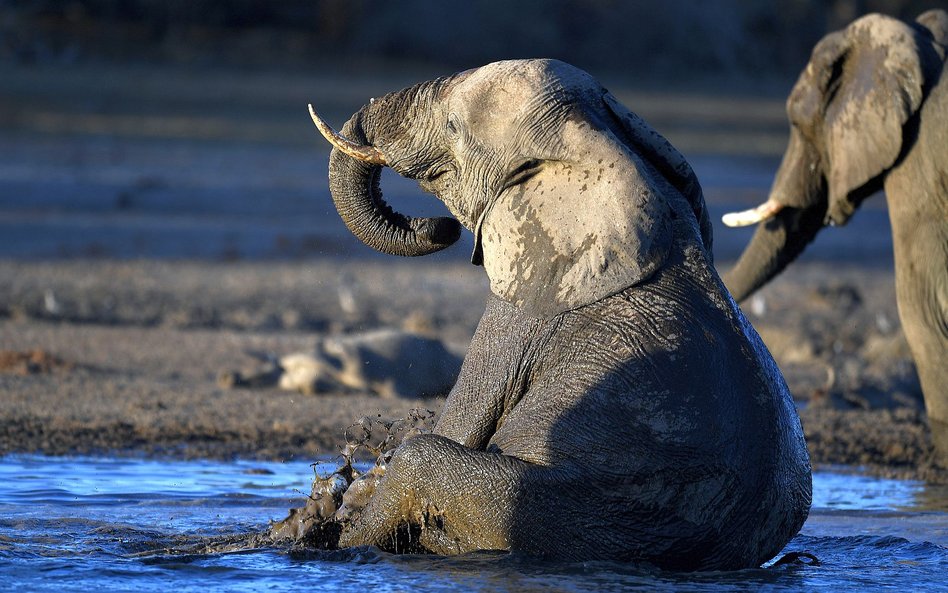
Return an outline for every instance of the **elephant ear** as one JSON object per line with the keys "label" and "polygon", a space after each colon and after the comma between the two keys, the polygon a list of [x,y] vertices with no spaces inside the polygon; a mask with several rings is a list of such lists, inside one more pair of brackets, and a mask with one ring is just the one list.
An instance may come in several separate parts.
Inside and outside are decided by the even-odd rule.
{"label": "elephant ear", "polygon": [[824,131],[827,149],[830,216],[838,223],[844,223],[852,211],[852,196],[893,166],[901,154],[903,145],[903,127],[918,110],[923,100],[925,75],[916,30],[901,22],[881,15],[869,15],[854,22],[845,31],[846,50],[841,53],[842,61],[826,72],[837,72],[835,80],[829,80],[824,91],[831,99],[827,105],[824,117]]}
{"label": "elephant ear", "polygon": [[948,47],[948,14],[945,10],[933,9],[923,13],[916,19],[916,23],[925,29],[936,45],[935,50],[938,54],[941,60],[945,60]]}
{"label": "elephant ear", "polygon": [[612,94],[607,92],[603,96],[603,102],[619,126],[624,137],[688,202],[697,224],[701,239],[710,259],[712,253],[712,227],[700,184],[692,168],[683,155],[643,119],[620,103]]}
{"label": "elephant ear", "polygon": [[643,161],[611,132],[606,111],[600,108],[597,112],[570,115],[557,132],[555,156],[541,143],[530,148],[531,154],[514,165],[507,184],[481,216],[474,234],[493,293],[535,317],[549,317],[602,299],[647,279],[663,265],[672,242],[670,213],[661,189]]}

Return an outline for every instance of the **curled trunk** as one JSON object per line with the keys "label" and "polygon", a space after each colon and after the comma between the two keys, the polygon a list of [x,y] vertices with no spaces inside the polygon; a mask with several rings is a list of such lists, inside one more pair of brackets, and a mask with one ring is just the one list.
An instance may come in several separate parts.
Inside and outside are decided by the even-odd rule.
{"label": "curled trunk", "polygon": [[[329,178],[332,197],[338,213],[350,231],[368,246],[385,253],[404,256],[421,256],[441,250],[456,242],[460,235],[460,225],[456,220],[446,217],[410,217],[394,211],[383,199],[379,183],[382,167],[376,164],[355,159],[334,148],[330,156]],[[356,143],[369,144],[363,124],[367,108],[363,108],[348,121],[341,131],[342,135]]]}

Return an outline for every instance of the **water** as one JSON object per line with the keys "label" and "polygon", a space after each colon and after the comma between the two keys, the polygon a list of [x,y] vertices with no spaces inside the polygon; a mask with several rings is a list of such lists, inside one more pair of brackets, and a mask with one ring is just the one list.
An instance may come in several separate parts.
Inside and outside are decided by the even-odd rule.
{"label": "water", "polygon": [[948,487],[828,472],[814,475],[814,508],[803,531],[784,551],[808,551],[820,558],[821,566],[790,565],[726,573],[669,574],[608,562],[554,564],[493,552],[452,558],[395,556],[372,550],[341,551],[300,555],[280,549],[257,549],[215,554],[168,553],[213,537],[244,534],[262,529],[270,519],[278,519],[308,491],[312,470],[308,463],[235,462],[13,456],[0,458],[0,590],[13,586],[20,591],[199,591],[220,590],[419,591],[574,591],[794,589],[839,591],[842,587],[911,587],[916,591],[944,591],[948,566]]}

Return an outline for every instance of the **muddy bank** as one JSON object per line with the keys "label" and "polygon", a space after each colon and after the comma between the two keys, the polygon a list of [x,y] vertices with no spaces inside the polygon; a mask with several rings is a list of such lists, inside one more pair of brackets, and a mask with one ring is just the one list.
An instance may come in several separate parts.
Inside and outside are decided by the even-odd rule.
{"label": "muddy bank", "polygon": [[[108,452],[183,457],[302,459],[339,452],[345,428],[363,416],[397,418],[416,408],[437,411],[443,401],[375,397],[364,393],[306,395],[270,388],[230,389],[218,383],[221,371],[258,368],[261,352],[279,355],[312,349],[319,338],[387,327],[418,326],[463,353],[481,313],[488,286],[479,270],[468,264],[450,262],[419,266],[413,261],[359,262],[358,273],[340,273],[338,260],[295,262],[126,262],[84,260],[43,263],[0,261],[0,361],[0,453],[39,451],[56,454]],[[783,369],[798,404],[814,463],[860,467],[881,475],[947,481],[948,471],[934,463],[917,379],[898,321],[890,271],[805,262],[787,272],[744,307]]]}
{"label": "muddy bank", "polygon": [[[86,453],[115,451],[188,457],[306,458],[338,452],[344,429],[362,416],[402,417],[414,408],[439,410],[442,400],[382,398],[350,392],[308,396],[282,391],[275,386],[259,389],[229,389],[218,384],[222,372],[258,368],[261,354],[281,354],[311,350],[319,338],[378,327],[421,327],[462,353],[480,315],[486,283],[460,266],[431,266],[416,274],[364,262],[356,279],[337,272],[338,262],[311,262],[303,264],[114,263],[86,261],[82,263],[0,264],[0,352],[0,359],[10,363],[0,367],[0,452],[41,451],[52,454]],[[58,364],[29,366],[33,357]]]}

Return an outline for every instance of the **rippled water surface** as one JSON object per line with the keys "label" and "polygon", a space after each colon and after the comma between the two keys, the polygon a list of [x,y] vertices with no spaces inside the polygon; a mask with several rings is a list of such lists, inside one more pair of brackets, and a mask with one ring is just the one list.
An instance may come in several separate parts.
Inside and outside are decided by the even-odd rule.
{"label": "rippled water surface", "polygon": [[135,591],[280,590],[397,591],[573,591],[795,589],[838,591],[846,586],[911,588],[916,591],[944,591],[948,570],[948,487],[824,472],[814,475],[814,509],[801,534],[784,551],[808,551],[821,559],[820,567],[797,564],[728,573],[669,574],[616,563],[551,564],[503,554],[485,553],[453,558],[394,556],[371,550],[347,551],[300,556],[278,549],[255,549],[219,554],[169,553],[221,536],[244,534],[264,528],[268,520],[281,518],[308,490],[313,469],[306,463],[221,462],[19,456],[0,458],[0,582],[22,591]]}

